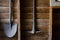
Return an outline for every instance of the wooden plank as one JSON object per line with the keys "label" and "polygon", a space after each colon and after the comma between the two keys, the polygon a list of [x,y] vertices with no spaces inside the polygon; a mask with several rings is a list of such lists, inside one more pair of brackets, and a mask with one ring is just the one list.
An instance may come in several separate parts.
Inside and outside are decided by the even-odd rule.
{"label": "wooden plank", "polygon": [[9,19],[9,14],[4,14],[6,13],[2,14],[4,13],[0,13],[0,19]]}
{"label": "wooden plank", "polygon": [[[43,23],[45,23],[43,22],[48,23],[49,21],[49,19],[36,19],[36,22],[40,23],[38,22]],[[33,22],[33,19],[23,19],[25,20],[21,20],[24,22]]]}
{"label": "wooden plank", "polygon": [[37,13],[49,13],[49,8],[37,8]]}
{"label": "wooden plank", "polygon": [[[36,25],[36,29],[41,30],[48,31],[49,30],[49,26],[48,28],[49,25],[41,26],[42,25]],[[26,31],[31,30],[32,30],[32,25],[22,25],[21,29]]]}
{"label": "wooden plank", "polygon": [[[0,13],[0,19],[9,19],[9,13]],[[15,14],[13,16],[15,20],[17,17],[18,16],[14,16],[18,14],[17,13],[13,13]]]}
{"label": "wooden plank", "polygon": [[[25,30],[31,30],[32,28],[32,24],[33,26],[32,21],[34,20],[30,19],[26,19],[25,21],[25,19],[21,21],[21,25],[22,27],[21,28]],[[36,26],[37,29],[37,26],[39,30],[40,28],[38,27],[43,27],[41,28],[46,27],[50,26],[49,25],[49,19],[37,19]]]}
{"label": "wooden plank", "polygon": [[[41,8],[37,7],[36,10],[37,13],[49,13],[49,8]],[[23,7],[25,8],[21,11],[24,13],[33,13],[33,8],[31,7]],[[27,9],[27,10],[26,11],[26,9]]]}
{"label": "wooden plank", "polygon": [[[33,8],[31,7],[24,7],[24,10],[23,8],[22,12],[27,13],[33,13]],[[26,11],[26,9],[27,9],[27,10]]]}
{"label": "wooden plank", "polygon": [[23,0],[21,1],[28,2],[32,2],[34,0]]}
{"label": "wooden plank", "polygon": [[[45,26],[49,25],[49,23],[36,23],[36,25]],[[26,23],[22,23],[22,25],[34,25],[32,23],[28,23],[24,22]]]}
{"label": "wooden plank", "polygon": [[37,25],[37,29],[40,30],[49,31],[49,26],[48,25],[44,26]]}
{"label": "wooden plank", "polygon": [[0,0],[0,7],[8,7],[9,5],[9,0]]}
{"label": "wooden plank", "polygon": [[36,35],[29,34],[31,33],[27,33],[21,32],[23,33],[22,36],[22,40],[47,40],[49,36],[48,33],[49,32],[41,32],[34,34]]}
{"label": "wooden plank", "polygon": [[33,0],[32,1],[26,2],[25,1],[20,5],[23,5],[25,7],[33,7]]}
{"label": "wooden plank", "polygon": [[49,16],[50,14],[49,19],[49,34],[48,32],[49,36],[49,40],[52,40],[52,7],[50,5],[50,9],[49,12],[50,10]]}
{"label": "wooden plank", "polygon": [[[11,19],[0,19],[0,23],[6,24],[4,23],[9,23],[9,20]],[[14,21],[16,24],[18,20],[16,19],[14,19]]]}
{"label": "wooden plank", "polygon": [[[29,29],[33,26],[32,25],[32,22],[27,22],[29,23],[25,22],[20,25],[25,25],[23,26]],[[39,22],[39,24],[37,21],[36,25],[40,25],[41,27],[46,26],[50,25],[49,24],[49,23],[42,22],[44,23],[40,22],[42,23]],[[0,29],[0,30],[4,30],[2,29]],[[28,26],[29,24],[30,26]],[[29,28],[27,27],[31,27]]]}
{"label": "wooden plank", "polygon": [[[36,6],[39,7],[37,6],[42,7],[49,7],[49,2],[50,4],[49,0],[41,0],[43,1],[39,0],[36,0]],[[33,5],[33,0],[28,0],[30,1],[26,0],[24,1],[22,1],[22,5],[24,5],[24,7],[32,7]],[[45,1],[46,1],[46,2],[45,3]]]}
{"label": "wooden plank", "polygon": [[9,8],[7,7],[0,7],[0,13],[9,13]]}
{"label": "wooden plank", "polygon": [[[36,19],[48,19],[49,17],[49,13],[36,13]],[[26,13],[22,15],[22,18],[26,19],[24,18],[28,19],[32,19],[33,18],[33,14],[32,16],[33,13],[29,14]]]}
{"label": "wooden plank", "polygon": [[15,37],[16,39],[13,38],[13,40],[20,40],[20,0],[15,0],[14,3],[14,10],[13,8],[14,12],[15,13],[17,14],[13,16],[15,17],[16,15],[17,19],[17,23],[18,27],[17,25],[18,28],[17,33],[17,37]]}
{"label": "wooden plank", "polygon": [[49,7],[50,3],[50,0],[36,0],[36,6],[41,7]]}
{"label": "wooden plank", "polygon": [[22,32],[22,40],[25,40],[23,39],[28,40],[48,40],[48,36],[49,38],[48,33],[49,32],[39,32],[33,35],[29,33],[24,32],[26,33]]}
{"label": "wooden plank", "polygon": [[18,26],[18,35],[17,33],[18,36],[17,40],[21,40],[21,30],[20,26],[21,28],[20,23],[20,0],[16,0],[17,2],[15,6],[17,7],[17,11],[18,15],[17,14]]}
{"label": "wooden plank", "polygon": [[[36,21],[36,25],[39,25],[42,24],[40,25],[49,24],[49,21]],[[25,25],[32,24],[33,22],[29,20],[29,22],[27,21],[22,21],[24,20],[20,21],[23,22],[21,23]]]}
{"label": "wooden plank", "polygon": [[60,8],[60,6],[52,6],[52,8]]}

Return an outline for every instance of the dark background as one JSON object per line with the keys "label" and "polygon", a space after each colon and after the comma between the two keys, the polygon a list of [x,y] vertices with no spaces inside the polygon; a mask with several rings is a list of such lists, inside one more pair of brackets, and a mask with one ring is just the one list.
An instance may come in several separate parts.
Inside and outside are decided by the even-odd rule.
{"label": "dark background", "polygon": [[52,34],[52,39],[55,40],[60,40],[60,8],[53,8],[53,15],[52,13],[53,17],[54,18],[52,18],[53,20],[52,31],[53,29]]}

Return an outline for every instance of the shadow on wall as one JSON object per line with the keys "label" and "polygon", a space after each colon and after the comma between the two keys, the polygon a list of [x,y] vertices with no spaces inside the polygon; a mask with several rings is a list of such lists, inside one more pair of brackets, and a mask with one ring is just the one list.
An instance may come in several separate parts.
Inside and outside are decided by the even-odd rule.
{"label": "shadow on wall", "polygon": [[52,13],[53,17],[53,23],[52,28],[53,32],[52,30],[53,36],[52,34],[53,40],[60,40],[60,8],[53,8],[53,12],[52,10],[53,14]]}

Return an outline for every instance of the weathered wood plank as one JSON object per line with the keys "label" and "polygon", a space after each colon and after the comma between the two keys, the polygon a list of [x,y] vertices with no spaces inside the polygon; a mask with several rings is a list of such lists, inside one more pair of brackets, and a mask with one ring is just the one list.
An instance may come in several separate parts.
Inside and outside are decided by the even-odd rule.
{"label": "weathered wood plank", "polygon": [[[49,25],[36,25],[36,28],[39,30],[43,30],[48,31],[49,27]],[[32,25],[22,25],[21,29],[24,30],[32,30]]]}
{"label": "weathered wood plank", "polygon": [[36,13],[49,13],[49,8],[40,8],[38,7],[36,11],[38,12]]}
{"label": "weathered wood plank", "polygon": [[[47,21],[43,20],[45,21],[37,21],[36,19],[36,24],[49,24],[49,21],[45,20]],[[28,21],[24,20],[25,21],[22,20],[21,22],[25,22],[22,24],[27,24],[25,25],[30,24],[34,23],[31,21],[32,19]]]}
{"label": "weathered wood plank", "polygon": [[41,7],[49,7],[50,3],[50,0],[36,0],[36,6]]}
{"label": "weathered wood plank", "polygon": [[9,14],[6,15],[4,12],[4,14],[0,13],[0,19],[9,19]]}
{"label": "weathered wood plank", "polygon": [[27,7],[33,7],[33,0],[29,2],[25,2],[21,4],[22,6]]}
{"label": "weathered wood plank", "polygon": [[[9,19],[9,13],[0,13],[0,19]],[[18,16],[14,16],[18,14],[16,13],[14,13],[13,16],[15,20],[17,17]]]}
{"label": "weathered wood plank", "polygon": [[29,33],[24,32],[26,33],[22,32],[22,40],[48,40],[49,36],[48,37],[48,32],[40,32],[33,35]]}
{"label": "weathered wood plank", "polygon": [[9,0],[0,0],[0,7],[8,7],[9,5]]}
{"label": "weathered wood plank", "polygon": [[[37,13],[49,13],[49,8],[43,8],[37,7],[36,10]],[[31,7],[24,7],[22,11],[24,13],[33,13],[33,8]],[[27,10],[26,11],[26,9],[27,9]]]}
{"label": "weathered wood plank", "polygon": [[[49,13],[37,13],[35,14],[36,18],[37,19],[48,19],[49,17]],[[22,15],[22,18],[26,19],[24,18],[28,19],[32,19],[33,17],[33,13],[27,14],[29,13],[26,13]]]}
{"label": "weathered wood plank", "polygon": [[[49,5],[50,1],[48,0],[41,0],[43,1],[39,0],[36,0],[36,6],[39,7],[49,7]],[[33,5],[33,0],[29,0],[28,2],[28,0],[24,0],[23,2],[22,0],[22,5],[24,5],[24,7],[32,7]],[[45,1],[46,1],[46,2],[45,3]]]}
{"label": "weathered wood plank", "polygon": [[[49,21],[49,19],[36,19],[36,22],[40,23],[38,22],[43,23],[45,23],[43,22],[48,23]],[[24,22],[33,22],[33,19],[23,19],[25,20],[21,20]]]}
{"label": "weathered wood plank", "polygon": [[[11,19],[0,19],[0,23],[6,24],[4,23],[9,23],[9,20]],[[14,18],[14,22],[17,23],[19,23],[17,21],[19,20],[15,19]]]}
{"label": "weathered wood plank", "polygon": [[24,2],[33,2],[33,0],[21,0]]}
{"label": "weathered wood plank", "polygon": [[0,13],[9,13],[9,8],[7,7],[0,7]]}
{"label": "weathered wood plank", "polygon": [[[31,30],[33,25],[32,23],[25,23],[24,21],[25,24],[22,23],[21,25],[23,26],[21,27],[24,31],[24,29],[27,30]],[[49,27],[49,24],[45,23],[42,23],[38,24],[40,23],[36,24],[36,27],[38,30],[44,28],[42,29],[46,28],[46,30],[49,29],[45,27]]]}

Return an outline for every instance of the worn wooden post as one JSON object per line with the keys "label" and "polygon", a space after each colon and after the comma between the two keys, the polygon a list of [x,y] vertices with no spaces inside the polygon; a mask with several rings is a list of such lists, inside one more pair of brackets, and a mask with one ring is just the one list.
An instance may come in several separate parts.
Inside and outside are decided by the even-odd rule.
{"label": "worn wooden post", "polygon": [[[17,10],[15,10],[17,15],[17,19],[18,27],[18,40],[20,40],[20,0],[15,0],[15,7],[13,7]],[[16,16],[16,15],[15,14],[15,16]]]}

